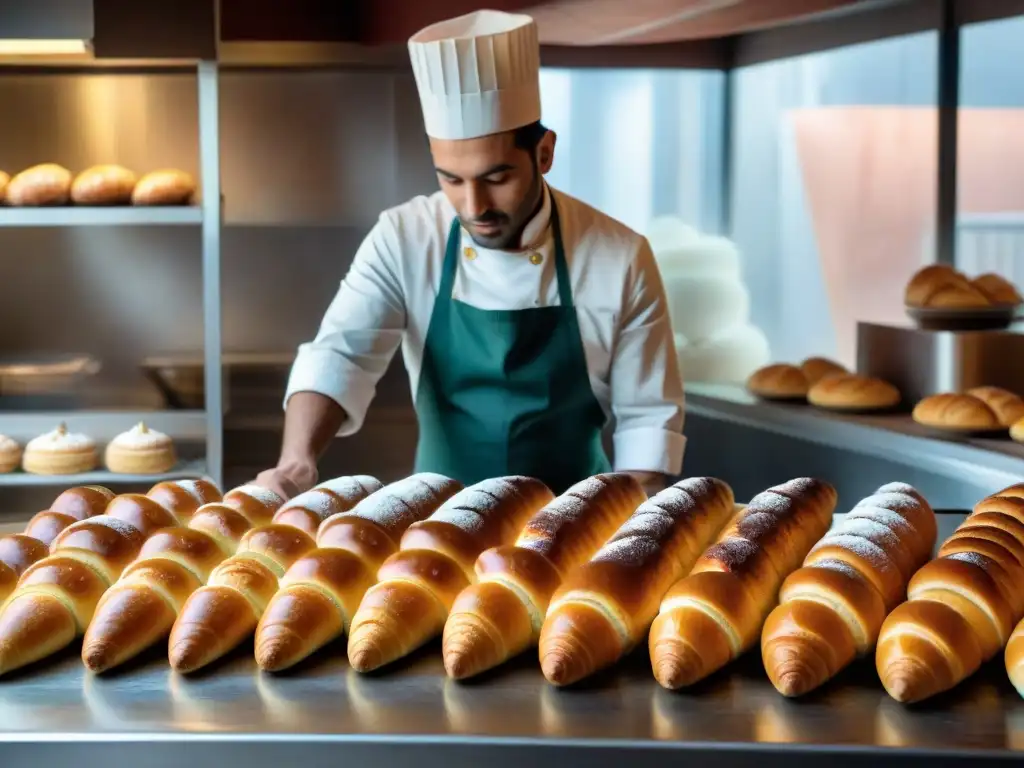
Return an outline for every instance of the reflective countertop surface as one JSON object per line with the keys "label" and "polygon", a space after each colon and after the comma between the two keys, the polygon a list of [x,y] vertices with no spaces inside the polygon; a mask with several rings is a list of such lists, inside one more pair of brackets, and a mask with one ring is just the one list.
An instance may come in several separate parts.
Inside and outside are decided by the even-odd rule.
{"label": "reflective countertop surface", "polygon": [[908,707],[891,700],[880,686],[870,661],[857,663],[819,692],[797,701],[785,700],[770,686],[755,652],[690,691],[663,691],[652,678],[646,654],[638,652],[610,671],[571,689],[556,689],[545,683],[531,654],[473,682],[456,683],[445,678],[436,643],[380,674],[360,675],[347,668],[342,646],[331,648],[286,675],[259,673],[251,659],[251,647],[240,651],[203,674],[186,678],[171,672],[157,652],[115,674],[97,677],[85,672],[74,650],[25,672],[0,679],[0,741],[45,741],[51,738],[109,740],[146,738],[179,741],[213,735],[298,740],[311,737],[345,740],[385,737],[391,739],[512,741],[519,739],[544,741],[659,742],[668,747],[785,745],[793,750],[829,745],[857,749],[902,748],[915,752],[939,750],[997,752],[1024,748],[1024,703],[1009,683],[999,658],[959,688],[924,705]]}

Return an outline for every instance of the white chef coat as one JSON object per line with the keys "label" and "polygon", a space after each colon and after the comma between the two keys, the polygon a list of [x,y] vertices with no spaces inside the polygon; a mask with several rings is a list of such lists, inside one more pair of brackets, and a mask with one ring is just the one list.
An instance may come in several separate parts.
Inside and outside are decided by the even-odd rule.
{"label": "white chef coat", "polygon": [[[603,410],[615,417],[614,462],[615,469],[680,474],[684,449],[684,395],[662,281],[648,241],[624,225],[566,194],[552,190],[557,200],[564,247],[592,389]],[[333,398],[347,413],[339,435],[353,435],[361,426],[381,378],[400,343],[412,392],[416,394],[425,341],[440,281],[449,229],[456,212],[441,191],[385,211],[361,245],[313,341],[300,345],[285,397],[305,390]],[[525,228],[522,241],[527,246],[517,251],[490,250],[477,245],[463,228],[452,298],[482,309],[526,309],[560,304],[550,225],[551,193],[546,190],[542,208]]]}

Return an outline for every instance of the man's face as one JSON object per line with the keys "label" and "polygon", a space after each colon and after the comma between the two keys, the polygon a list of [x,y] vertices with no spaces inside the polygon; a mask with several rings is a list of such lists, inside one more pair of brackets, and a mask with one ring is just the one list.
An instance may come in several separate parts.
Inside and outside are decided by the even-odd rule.
{"label": "man's face", "polygon": [[519,247],[521,231],[537,209],[542,195],[542,176],[551,168],[555,138],[553,132],[548,132],[533,153],[515,147],[513,132],[507,132],[484,137],[465,140],[430,139],[430,146],[441,188],[457,212],[461,222],[474,241],[485,248],[502,249]]}

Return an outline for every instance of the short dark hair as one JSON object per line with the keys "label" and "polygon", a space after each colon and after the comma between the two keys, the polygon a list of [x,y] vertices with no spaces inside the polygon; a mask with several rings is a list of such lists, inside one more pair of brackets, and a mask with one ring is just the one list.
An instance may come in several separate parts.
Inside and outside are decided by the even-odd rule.
{"label": "short dark hair", "polygon": [[540,121],[537,121],[513,130],[515,148],[529,152],[532,155],[548,130]]}

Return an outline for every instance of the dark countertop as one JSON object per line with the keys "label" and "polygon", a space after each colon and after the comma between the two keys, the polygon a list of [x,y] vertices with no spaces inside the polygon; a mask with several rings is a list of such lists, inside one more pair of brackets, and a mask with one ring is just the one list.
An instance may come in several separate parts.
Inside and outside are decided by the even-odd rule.
{"label": "dark countertop", "polygon": [[663,691],[653,679],[643,650],[579,688],[555,689],[544,682],[531,653],[473,683],[455,683],[445,679],[436,642],[382,674],[359,675],[349,670],[341,647],[332,648],[285,676],[258,673],[247,647],[200,676],[187,679],[172,673],[157,651],[119,673],[98,678],[84,673],[75,649],[35,669],[0,680],[0,763],[4,766],[122,764],[153,766],[280,766],[349,765],[482,766],[627,765],[631,768],[687,762],[790,767],[825,760],[838,766],[896,762],[904,766],[942,759],[942,764],[1023,758],[1024,703],[1009,683],[1000,657],[956,690],[917,707],[902,706],[884,694],[869,659],[852,666],[821,691],[798,701],[785,700],[770,686],[755,652],[685,694]]}

